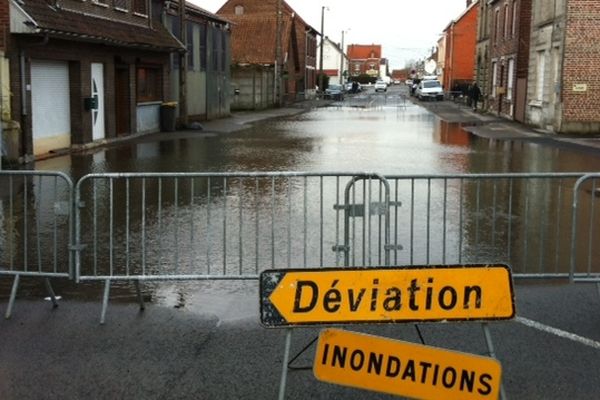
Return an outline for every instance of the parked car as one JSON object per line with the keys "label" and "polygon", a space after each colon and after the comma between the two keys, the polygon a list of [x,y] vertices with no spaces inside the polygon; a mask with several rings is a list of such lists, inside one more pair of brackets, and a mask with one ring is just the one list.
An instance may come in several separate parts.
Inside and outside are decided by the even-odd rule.
{"label": "parked car", "polygon": [[387,91],[387,84],[383,80],[377,80],[374,86],[376,92],[382,91],[385,92]]}
{"label": "parked car", "polygon": [[420,100],[431,99],[440,101],[444,99],[444,95],[443,90],[441,83],[437,80],[422,80],[418,85],[415,92],[415,96]]}
{"label": "parked car", "polygon": [[345,91],[343,86],[338,84],[330,84],[326,90],[325,91],[324,98],[326,99],[339,100],[343,100],[344,98],[344,93]]}

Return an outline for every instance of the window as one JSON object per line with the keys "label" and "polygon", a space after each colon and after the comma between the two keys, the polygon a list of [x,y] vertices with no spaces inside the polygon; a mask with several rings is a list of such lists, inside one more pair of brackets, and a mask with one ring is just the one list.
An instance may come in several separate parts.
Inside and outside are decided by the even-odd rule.
{"label": "window", "polygon": [[158,66],[138,66],[136,76],[137,98],[137,102],[143,102],[158,101],[162,100],[162,77],[161,68]]}
{"label": "window", "polygon": [[214,71],[218,71],[219,69],[220,53],[220,31],[216,29],[212,29],[212,50],[211,54],[212,58],[212,70]]}
{"label": "window", "polygon": [[498,43],[497,42],[499,38],[500,20],[500,14],[499,9],[497,9],[495,10],[494,29],[494,43]]}
{"label": "window", "polygon": [[511,33],[512,37],[515,37],[516,35],[517,25],[518,11],[517,2],[515,1],[513,1],[512,6],[512,28]]}
{"label": "window", "polygon": [[512,100],[513,96],[514,76],[514,58],[513,60],[512,58],[508,60],[508,70],[507,91],[507,100]]}
{"label": "window", "polygon": [[133,0],[133,11],[136,13],[143,15],[147,15],[147,5],[146,0]]}
{"label": "window", "polygon": [[115,9],[127,11],[129,8],[129,0],[114,0],[114,7]]}
{"label": "window", "polygon": [[191,71],[195,69],[195,51],[194,24],[187,22],[186,28],[187,52],[188,67]]}
{"label": "window", "polygon": [[509,36],[510,21],[510,17],[508,5],[505,5],[504,8],[504,22],[503,37],[506,38]]}
{"label": "window", "polygon": [[496,95],[497,74],[497,64],[498,63],[494,62],[492,64],[492,78],[491,83],[492,87],[491,94],[492,92],[492,97],[495,97]]}
{"label": "window", "polygon": [[537,56],[537,70],[536,68],[537,73],[536,80],[536,94],[535,98],[540,101],[543,100],[544,88],[545,73],[546,55],[545,51],[538,51]]}
{"label": "window", "polygon": [[221,72],[225,72],[227,64],[227,33],[224,31],[220,31],[221,37]]}
{"label": "window", "polygon": [[236,5],[234,9],[234,14],[237,15],[243,15],[244,13],[244,7],[241,5]]}
{"label": "window", "polygon": [[199,25],[199,48],[200,66],[200,70],[205,71],[207,66],[207,41],[206,37],[207,27],[206,25]]}

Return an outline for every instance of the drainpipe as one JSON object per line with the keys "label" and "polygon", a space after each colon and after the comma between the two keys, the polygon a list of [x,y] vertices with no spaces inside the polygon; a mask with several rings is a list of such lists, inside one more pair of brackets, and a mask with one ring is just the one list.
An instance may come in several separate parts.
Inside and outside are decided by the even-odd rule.
{"label": "drainpipe", "polygon": [[[569,2],[565,0],[564,5],[564,14],[562,19],[563,27],[561,50],[562,53],[561,58],[560,88],[559,94],[560,98],[559,105],[560,103],[560,117],[557,125],[557,133],[561,133],[563,127],[564,105],[564,95],[565,89],[564,82],[565,78],[564,67],[565,63],[566,43],[567,30],[568,12],[568,6]],[[556,7],[555,10],[556,13]],[[556,120],[556,114],[555,117]]]}

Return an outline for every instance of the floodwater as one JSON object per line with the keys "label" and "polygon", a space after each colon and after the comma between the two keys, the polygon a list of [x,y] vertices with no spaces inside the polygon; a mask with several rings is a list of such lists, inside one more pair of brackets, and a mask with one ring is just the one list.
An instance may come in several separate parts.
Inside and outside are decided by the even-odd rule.
{"label": "floodwater", "polygon": [[[36,163],[36,170],[65,172],[75,182],[86,174],[118,172],[210,173],[179,178],[160,176],[86,179],[81,185],[81,275],[100,280],[105,276],[168,275],[173,279],[194,276],[223,278],[250,277],[265,269],[349,265],[399,265],[477,263],[509,263],[517,273],[564,273],[568,270],[573,178],[459,178],[448,174],[574,172],[599,170],[600,157],[538,142],[490,140],[471,135],[458,124],[446,124],[426,110],[392,94],[388,96],[365,96],[289,118],[264,122],[232,135],[189,132],[156,136],[94,152],[60,157]],[[0,261],[14,270],[30,264],[29,270],[64,271],[68,258],[68,219],[63,207],[69,197],[68,187],[56,179],[45,182],[34,179],[15,179],[0,192]],[[181,289],[166,289],[149,284],[144,289],[157,302],[177,306],[186,304]],[[58,285],[64,295],[97,297],[100,285],[93,282],[82,286]],[[600,256],[590,249],[594,230],[581,228],[586,237],[579,249],[592,259]],[[129,286],[117,285],[111,296],[135,299]],[[345,173],[371,172],[387,177],[353,180]],[[231,173],[266,172],[306,172],[302,175],[235,175]],[[6,296],[11,288],[9,279],[0,279],[0,296]],[[588,201],[584,220],[595,221],[599,218]],[[38,286],[25,284],[22,291],[35,291]],[[381,204],[388,204],[388,212],[381,212]]]}

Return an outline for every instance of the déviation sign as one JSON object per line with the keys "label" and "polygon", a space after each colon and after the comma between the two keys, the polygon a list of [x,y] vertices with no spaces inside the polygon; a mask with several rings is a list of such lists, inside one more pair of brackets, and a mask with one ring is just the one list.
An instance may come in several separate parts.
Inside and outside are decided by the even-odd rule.
{"label": "d\u00e9viation sign", "polygon": [[261,323],[267,327],[340,323],[379,323],[437,321],[467,321],[511,319],[515,316],[514,297],[511,272],[506,265],[475,265],[471,266],[439,266],[392,268],[350,268],[307,270],[269,270],[261,273],[260,284],[261,308]]}

